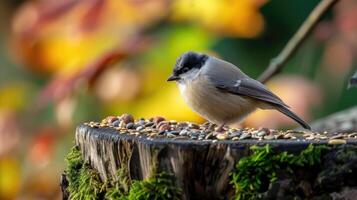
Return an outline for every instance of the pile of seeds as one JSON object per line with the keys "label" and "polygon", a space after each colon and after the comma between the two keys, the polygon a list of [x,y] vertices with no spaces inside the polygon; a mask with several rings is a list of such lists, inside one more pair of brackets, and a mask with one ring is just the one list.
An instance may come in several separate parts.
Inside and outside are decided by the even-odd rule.
{"label": "pile of seeds", "polygon": [[247,139],[262,140],[290,139],[295,140],[328,140],[330,144],[345,144],[347,139],[357,139],[357,133],[320,133],[308,131],[299,131],[293,130],[281,131],[265,128],[261,128],[257,129],[253,128],[241,128],[239,129],[226,127],[224,132],[216,132],[217,127],[214,125],[208,122],[199,125],[191,122],[178,122],[174,120],[167,120],[162,117],[155,117],[148,119],[141,118],[136,121],[133,116],[129,114],[124,114],[120,116],[110,116],[104,119],[100,122],[90,122],[84,124],[94,128],[109,127],[117,130],[119,134],[126,134],[135,135],[139,137],[145,136],[151,139],[156,138],[170,138],[180,140],[208,140],[214,142],[218,140],[243,140]]}

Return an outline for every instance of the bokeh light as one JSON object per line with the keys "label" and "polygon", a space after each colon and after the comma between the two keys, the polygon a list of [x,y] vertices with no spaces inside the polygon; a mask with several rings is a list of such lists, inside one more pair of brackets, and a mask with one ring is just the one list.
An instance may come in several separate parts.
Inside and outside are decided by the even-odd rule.
{"label": "bokeh light", "polygon": [[[205,122],[202,118],[192,111],[183,101],[175,84],[166,82],[179,54],[191,50],[210,54],[232,62],[252,77],[256,77],[266,68],[270,59],[276,55],[319,1],[245,0],[92,0],[85,1],[69,0],[0,1],[0,199],[61,199],[59,177],[64,168],[64,156],[73,144],[75,127],[80,123],[99,120],[109,115],[133,114],[135,118],[159,116],[181,121]],[[296,54],[286,65],[282,73],[268,82],[267,86],[285,101],[296,113],[309,122],[326,115],[355,105],[357,101],[356,88],[345,91],[347,81],[356,69],[357,37],[357,1],[345,0],[336,5],[329,16],[324,18]],[[281,128],[294,128],[297,124],[275,111],[256,111],[238,126]]]}

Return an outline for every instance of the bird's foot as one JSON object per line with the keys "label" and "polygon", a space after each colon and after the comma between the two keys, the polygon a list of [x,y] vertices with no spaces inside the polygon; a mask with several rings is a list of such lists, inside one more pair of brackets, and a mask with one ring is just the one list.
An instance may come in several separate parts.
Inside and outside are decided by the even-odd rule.
{"label": "bird's foot", "polygon": [[217,128],[214,132],[213,136],[214,135],[218,135],[216,134],[222,133],[226,131],[224,127],[226,125],[224,124],[223,124],[218,127]]}
{"label": "bird's foot", "polygon": [[215,130],[216,124],[211,123],[211,122],[208,121],[203,124],[204,128],[204,131],[209,132],[211,132]]}
{"label": "bird's foot", "polygon": [[216,125],[212,123],[211,122],[207,128],[207,130],[210,130],[208,131],[213,130],[214,130]]}

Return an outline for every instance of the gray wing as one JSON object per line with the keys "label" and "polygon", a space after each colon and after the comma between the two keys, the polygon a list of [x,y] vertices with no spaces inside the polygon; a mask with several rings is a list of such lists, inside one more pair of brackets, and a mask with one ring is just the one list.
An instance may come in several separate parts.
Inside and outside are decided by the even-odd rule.
{"label": "gray wing", "polygon": [[215,87],[219,89],[233,94],[247,96],[259,100],[273,104],[288,107],[281,99],[274,94],[264,85],[258,81],[252,79],[242,72],[239,68],[228,62],[212,57],[211,57],[205,62],[208,62],[207,67],[202,70],[202,74],[206,75],[213,83]]}
{"label": "gray wing", "polygon": [[233,93],[231,94],[241,95],[249,97],[269,103],[286,107],[288,107],[279,97],[274,94],[260,82],[250,78],[244,78],[233,81],[231,80],[222,80],[212,79],[211,77],[211,80],[215,86],[217,88],[226,92]]}

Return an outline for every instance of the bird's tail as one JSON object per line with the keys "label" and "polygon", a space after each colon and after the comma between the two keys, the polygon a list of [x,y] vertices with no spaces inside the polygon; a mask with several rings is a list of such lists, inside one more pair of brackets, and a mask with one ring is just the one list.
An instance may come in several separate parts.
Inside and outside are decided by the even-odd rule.
{"label": "bird's tail", "polygon": [[280,106],[276,106],[275,108],[280,112],[284,114],[294,120],[302,126],[303,128],[311,130],[311,127],[304,121],[294,113],[287,108],[288,107]]}

